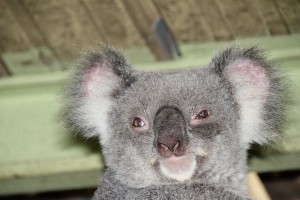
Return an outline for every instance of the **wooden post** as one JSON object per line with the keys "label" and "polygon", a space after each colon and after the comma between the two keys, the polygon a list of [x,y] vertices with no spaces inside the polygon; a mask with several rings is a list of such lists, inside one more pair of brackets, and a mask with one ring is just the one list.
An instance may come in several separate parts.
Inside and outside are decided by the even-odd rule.
{"label": "wooden post", "polygon": [[5,76],[11,76],[12,75],[10,71],[5,64],[5,63],[2,58],[0,54],[0,77]]}
{"label": "wooden post", "polygon": [[161,43],[162,40],[158,38],[159,36],[155,34],[155,28],[153,28],[157,23],[160,19],[164,24],[165,22],[158,9],[152,0],[125,0],[121,1],[136,27],[140,34],[145,39],[146,43],[157,60],[168,60],[173,58],[176,56],[171,56],[166,51],[171,50],[169,51],[175,50],[175,54],[177,51],[177,55],[180,56],[179,50],[175,40],[169,28],[165,25],[167,29],[163,32],[170,32],[163,35],[169,35],[167,39],[169,43],[168,45],[174,46],[176,48],[164,48],[164,44]]}
{"label": "wooden post", "polygon": [[249,193],[250,193],[254,199],[263,200],[271,200],[271,199],[267,191],[259,177],[257,173],[255,172],[249,172],[248,175],[248,185]]}

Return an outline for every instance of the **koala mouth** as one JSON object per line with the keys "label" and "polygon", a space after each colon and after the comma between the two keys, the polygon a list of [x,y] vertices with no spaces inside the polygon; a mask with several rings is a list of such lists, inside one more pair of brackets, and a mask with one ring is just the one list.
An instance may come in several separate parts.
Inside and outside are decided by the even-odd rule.
{"label": "koala mouth", "polygon": [[161,158],[159,161],[159,167],[162,174],[167,177],[181,182],[187,180],[188,180],[193,176],[196,166],[196,159],[194,154],[186,154],[182,156],[176,156],[174,155],[168,158]]}

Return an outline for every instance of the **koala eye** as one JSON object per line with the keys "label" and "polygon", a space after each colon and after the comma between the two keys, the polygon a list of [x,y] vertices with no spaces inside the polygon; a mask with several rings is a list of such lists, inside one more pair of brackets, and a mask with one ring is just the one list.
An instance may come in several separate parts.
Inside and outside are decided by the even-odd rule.
{"label": "koala eye", "polygon": [[140,128],[138,127],[143,127],[147,124],[141,119],[142,118],[136,117],[134,118],[132,123],[133,127]]}
{"label": "koala eye", "polygon": [[195,126],[206,122],[206,120],[210,115],[211,114],[210,111],[203,109],[205,110],[200,110],[200,112],[195,113],[197,114],[192,115],[190,123],[193,125],[195,125]]}
{"label": "koala eye", "polygon": [[139,132],[148,130],[149,128],[149,124],[147,120],[146,120],[144,116],[140,115],[136,115],[138,116],[134,116],[129,123],[129,124],[134,130]]}
{"label": "koala eye", "polygon": [[209,115],[209,114],[208,110],[203,110],[199,112],[195,117],[195,119],[204,119],[208,117]]}

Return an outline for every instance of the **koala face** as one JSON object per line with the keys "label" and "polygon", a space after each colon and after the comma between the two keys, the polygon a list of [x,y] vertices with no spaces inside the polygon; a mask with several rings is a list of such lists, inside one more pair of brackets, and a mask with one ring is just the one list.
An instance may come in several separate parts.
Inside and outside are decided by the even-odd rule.
{"label": "koala face", "polygon": [[114,171],[118,180],[129,186],[139,188],[151,185],[198,181],[207,182],[221,182],[226,179],[235,180],[237,184],[245,179],[246,163],[246,150],[251,142],[263,143],[277,138],[281,119],[279,114],[284,108],[284,102],[281,94],[284,89],[281,78],[256,48],[244,49],[230,48],[217,55],[207,66],[197,69],[193,69],[170,72],[146,72],[133,70],[123,57],[118,53],[106,47],[102,53],[93,53],[88,55],[74,74],[66,91],[67,102],[65,116],[68,125],[83,132],[87,136],[98,136],[101,143],[105,160],[107,167]]}
{"label": "koala face", "polygon": [[[145,169],[146,173],[152,172],[152,177],[163,179],[168,178],[180,181],[188,180],[194,175],[198,168],[204,167],[203,163],[207,160],[207,156],[214,154],[228,146],[238,146],[237,120],[238,116],[237,107],[234,101],[230,95],[230,87],[226,86],[220,87],[221,79],[206,68],[196,71],[184,71],[172,73],[142,73],[137,75],[139,78],[127,89],[126,93],[117,100],[109,115],[112,120],[109,126],[113,128],[110,135],[111,139],[107,144],[103,144],[104,148],[108,144],[109,154],[109,155],[121,153],[121,155],[115,156],[111,159],[107,156],[107,163],[112,162],[111,166],[116,166],[123,161],[125,154],[126,156],[125,161],[132,163],[132,157],[138,158],[142,161],[141,166],[134,164],[130,167],[138,168],[135,170]],[[234,153],[235,148],[231,148],[226,153]],[[112,146],[118,146],[118,148],[113,148],[109,149]],[[189,77],[187,80],[182,77]],[[203,76],[203,80],[198,78]],[[124,144],[120,148],[119,144]]]}

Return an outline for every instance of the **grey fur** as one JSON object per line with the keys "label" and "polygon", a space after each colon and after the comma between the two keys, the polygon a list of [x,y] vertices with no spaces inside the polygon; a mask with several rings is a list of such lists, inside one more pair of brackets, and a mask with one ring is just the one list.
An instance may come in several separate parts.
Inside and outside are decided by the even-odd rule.
{"label": "grey fur", "polygon": [[[248,199],[246,180],[247,166],[247,150],[252,142],[264,143],[277,140],[280,135],[280,125],[283,120],[285,107],[284,88],[283,78],[272,62],[268,61],[264,56],[262,51],[255,47],[244,49],[231,47],[216,55],[208,65],[202,68],[184,70],[173,72],[146,72],[133,70],[121,54],[105,46],[104,51],[87,54],[70,79],[64,97],[66,101],[65,106],[64,118],[68,127],[83,133],[87,137],[96,135],[100,139],[107,168],[102,181],[95,193],[94,200],[101,199]],[[178,131],[171,127],[183,127],[180,141],[183,145],[184,153],[191,155],[188,167],[192,172],[178,176],[173,174],[172,169],[178,166],[171,164],[161,164],[166,161],[158,151],[156,125],[170,123],[158,130]],[[178,122],[183,126],[176,126],[168,121],[161,123],[163,119],[155,119],[158,111],[165,107],[174,107],[178,112]],[[147,122],[147,130],[140,130],[132,127],[132,120],[137,116],[142,116]],[[209,110],[210,116],[200,122],[196,120],[197,125],[192,125],[193,116],[200,110]],[[91,87],[90,96],[85,94],[85,85],[93,81],[98,88]],[[85,111],[86,106],[93,111],[100,109],[99,113],[89,114],[90,111]],[[250,110],[244,105],[257,105],[258,109]],[[249,114],[249,127],[240,126],[247,120]],[[101,102],[105,102],[106,109],[101,109]],[[103,123],[98,120],[99,116],[105,118]],[[102,68],[95,72],[89,69]],[[252,93],[248,94],[248,89],[254,89]],[[193,168],[191,159],[197,164]],[[166,173],[162,168],[168,166]],[[240,94],[246,93],[245,99]],[[99,127],[100,122],[105,128]],[[239,75],[247,77],[241,79]],[[184,167],[184,163],[177,161]],[[179,169],[186,169],[180,165]]]}

